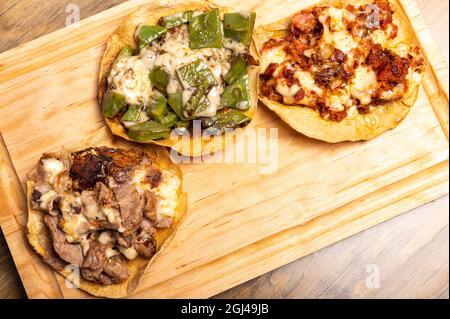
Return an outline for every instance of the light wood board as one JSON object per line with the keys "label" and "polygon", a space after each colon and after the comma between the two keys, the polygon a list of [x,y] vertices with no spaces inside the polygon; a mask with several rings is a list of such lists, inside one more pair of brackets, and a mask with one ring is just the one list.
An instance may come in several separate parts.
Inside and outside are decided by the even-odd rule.
{"label": "light wood board", "polygon": [[[438,197],[448,193],[448,67],[432,39],[415,1],[401,1],[426,53],[430,65],[424,79],[418,100],[407,119],[397,128],[369,142],[330,145],[303,137],[286,126],[261,104],[250,128],[278,128],[278,170],[273,174],[261,176],[259,164],[182,164],[185,191],[189,193],[189,211],[176,233],[149,266],[133,297],[208,297],[287,263]],[[85,297],[79,290],[66,288],[63,279],[57,276],[34,255],[25,243],[22,226],[26,220],[23,190],[25,175],[43,151],[55,150],[62,145],[72,149],[98,143],[109,143],[112,138],[105,127],[95,100],[98,64],[108,35],[128,14],[145,1],[130,1],[82,21],[80,27],[63,29],[4,53],[0,54],[0,131],[4,140],[0,147],[0,198],[1,202],[0,223],[22,280],[29,297]],[[239,9],[253,9],[257,11],[259,24],[266,24],[316,1],[219,1],[218,2]]]}

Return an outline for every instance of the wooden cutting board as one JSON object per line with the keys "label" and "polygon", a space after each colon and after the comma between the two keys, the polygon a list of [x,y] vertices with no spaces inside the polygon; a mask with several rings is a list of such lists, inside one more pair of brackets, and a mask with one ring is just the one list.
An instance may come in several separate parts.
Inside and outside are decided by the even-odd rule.
{"label": "wooden cutting board", "polygon": [[[184,175],[184,187],[189,199],[189,210],[176,232],[150,264],[133,297],[208,297],[248,280],[448,193],[448,68],[427,28],[414,0],[401,0],[425,52],[429,66],[422,84],[419,97],[410,114],[400,126],[369,142],[327,144],[306,138],[287,127],[261,104],[249,129],[262,128],[278,128],[278,169],[273,174],[261,174],[261,165],[249,163],[228,164],[220,163],[199,163],[181,164]],[[86,297],[85,293],[66,287],[64,280],[41,261],[26,244],[23,229],[26,218],[26,204],[23,191],[26,173],[43,152],[54,150],[61,146],[74,149],[93,144],[110,144],[114,140],[105,127],[95,99],[98,65],[108,36],[130,12],[147,1],[130,1],[82,21],[79,27],[65,28],[9,51],[0,54],[0,131],[3,138],[0,145],[0,223],[28,296],[33,298]],[[257,10],[259,24],[269,23],[315,2],[315,0],[223,1],[217,3],[241,9]],[[225,151],[224,156],[232,152],[233,148]]]}

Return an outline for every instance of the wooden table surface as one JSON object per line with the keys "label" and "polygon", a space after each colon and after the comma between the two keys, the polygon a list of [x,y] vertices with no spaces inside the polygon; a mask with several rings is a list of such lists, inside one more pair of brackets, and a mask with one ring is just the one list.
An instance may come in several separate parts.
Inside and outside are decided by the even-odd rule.
{"label": "wooden table surface", "polygon": [[[319,251],[220,294],[215,298],[449,298],[449,197],[446,196]],[[82,19],[124,2],[124,0],[105,0],[101,1],[77,0],[0,0],[0,53],[43,35],[64,27],[68,15],[66,11],[68,4],[77,4]],[[449,2],[441,0],[417,0],[436,41],[448,63],[449,59]],[[22,298],[26,296],[2,233],[0,232],[0,298]]]}

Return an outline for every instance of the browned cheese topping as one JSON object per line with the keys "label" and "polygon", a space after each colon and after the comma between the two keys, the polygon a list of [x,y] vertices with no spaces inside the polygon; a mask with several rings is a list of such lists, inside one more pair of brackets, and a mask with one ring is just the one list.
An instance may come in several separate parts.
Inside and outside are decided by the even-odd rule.
{"label": "browned cheese topping", "polygon": [[378,0],[371,4],[357,7],[349,5],[345,7],[318,6],[299,12],[291,18],[289,32],[284,38],[272,39],[263,44],[262,55],[264,62],[261,77],[261,93],[272,100],[288,105],[306,106],[318,111],[323,118],[335,121],[340,121],[347,117],[352,117],[360,113],[365,113],[388,102],[401,99],[408,90],[408,85],[420,83],[420,74],[424,68],[424,61],[418,47],[405,43],[398,43],[394,46],[390,46],[398,36],[399,28],[394,22],[392,9],[388,0]]}

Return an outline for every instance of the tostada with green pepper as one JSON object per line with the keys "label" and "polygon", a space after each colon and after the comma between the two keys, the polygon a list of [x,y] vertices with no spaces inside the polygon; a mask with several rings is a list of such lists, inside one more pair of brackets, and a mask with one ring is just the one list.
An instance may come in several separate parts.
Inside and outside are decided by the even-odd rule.
{"label": "tostada with green pepper", "polygon": [[227,138],[233,138],[227,131],[241,129],[250,123],[257,105],[258,62],[252,40],[256,16],[254,12],[236,12],[215,5],[208,1],[196,1],[186,2],[168,1],[163,4],[157,2],[139,8],[110,37],[100,66],[98,97],[106,122],[114,134],[130,140],[142,143],[152,143],[170,147],[184,155],[197,156],[223,149]]}

